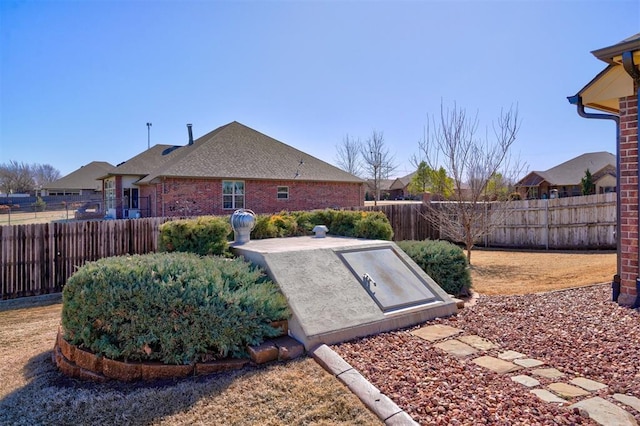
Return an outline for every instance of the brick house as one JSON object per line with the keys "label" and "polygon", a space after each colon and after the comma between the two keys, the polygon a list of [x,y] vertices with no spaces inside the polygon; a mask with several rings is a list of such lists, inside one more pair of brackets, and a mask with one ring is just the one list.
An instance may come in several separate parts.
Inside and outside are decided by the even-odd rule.
{"label": "brick house", "polygon": [[515,184],[516,191],[525,199],[534,199],[553,198],[554,190],[559,198],[583,195],[582,190],[582,180],[587,170],[591,172],[595,193],[615,192],[616,186],[616,156],[607,152],[595,152],[593,153],[586,153],[544,171],[532,171]]}
{"label": "brick house", "polygon": [[191,126],[188,124],[189,142],[184,146],[156,145],[115,167],[102,177],[105,203],[108,215],[115,218],[161,216],[226,215],[239,208],[246,208],[258,213],[358,206],[364,205],[364,181],[327,163],[239,123],[234,121],[193,140]]}
{"label": "brick house", "polygon": [[[640,32],[614,45],[593,51],[594,56],[609,65],[575,95],[568,98],[571,103],[577,106],[578,114],[584,118],[604,119],[613,121],[616,125],[617,149],[617,216],[618,258],[616,275],[613,281],[613,297],[619,304],[640,307],[639,229],[638,225],[640,172],[638,161],[638,101],[640,97]],[[598,113],[585,112],[585,106],[602,112]]]}

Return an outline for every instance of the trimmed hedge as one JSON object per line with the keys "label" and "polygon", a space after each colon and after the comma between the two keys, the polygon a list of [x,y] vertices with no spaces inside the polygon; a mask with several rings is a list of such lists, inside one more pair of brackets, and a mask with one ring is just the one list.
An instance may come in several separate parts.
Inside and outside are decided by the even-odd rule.
{"label": "trimmed hedge", "polygon": [[65,338],[68,342],[112,359],[142,361],[159,361],[169,364],[188,364],[211,358],[242,357],[246,355],[246,345],[260,344],[264,339],[278,334],[279,330],[271,326],[270,322],[289,318],[289,312],[285,298],[274,283],[267,279],[263,272],[241,259],[230,260],[219,257],[202,257],[186,253],[163,253],[107,258],[85,264],[68,281],[63,291],[62,323]]}
{"label": "trimmed hedge", "polygon": [[374,211],[352,211],[327,209],[315,211],[283,212],[273,215],[257,215],[255,227],[251,234],[251,239],[259,239],[308,235],[313,235],[313,228],[317,225],[327,225],[329,234],[349,237],[386,240],[390,240],[393,236],[393,230],[385,213]]}
{"label": "trimmed hedge", "polygon": [[467,260],[463,250],[459,247],[451,243],[443,241],[424,240],[426,241],[401,241],[396,244],[404,251],[446,292],[458,296],[466,296],[470,295],[470,289],[472,285],[470,273]]}
{"label": "trimmed hedge", "polygon": [[160,226],[159,245],[159,250],[169,252],[177,251],[180,252],[189,252],[201,255],[223,255],[227,253],[228,249],[228,237],[231,232],[231,227],[229,221],[222,217],[207,216],[203,216],[196,219],[187,219],[170,221],[165,223]]}

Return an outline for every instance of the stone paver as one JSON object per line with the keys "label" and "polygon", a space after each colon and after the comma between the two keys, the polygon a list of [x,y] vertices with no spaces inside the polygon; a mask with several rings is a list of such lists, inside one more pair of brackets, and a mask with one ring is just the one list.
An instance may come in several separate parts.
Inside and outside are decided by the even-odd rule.
{"label": "stone paver", "polygon": [[448,340],[434,344],[434,346],[456,357],[463,358],[478,352],[478,350],[456,339]]}
{"label": "stone paver", "polygon": [[531,373],[535,375],[543,377],[552,379],[564,377],[566,375],[565,374],[554,368],[539,368],[541,369],[537,369],[531,370]]}
{"label": "stone paver", "polygon": [[534,367],[538,367],[539,366],[544,365],[544,362],[536,359],[530,358],[520,358],[513,361],[516,364],[526,368]]}
{"label": "stone paver", "polygon": [[534,394],[540,399],[545,402],[554,403],[563,403],[567,402],[567,401],[544,389],[534,389],[530,391],[530,392]]}
{"label": "stone paver", "polygon": [[547,386],[548,388],[559,396],[568,399],[581,396],[589,395],[589,392],[581,388],[564,383],[558,382],[557,383],[553,383]]}
{"label": "stone paver", "polygon": [[459,340],[477,349],[484,351],[490,350],[498,347],[499,346],[489,340],[476,335],[468,335],[466,336],[461,336],[457,338]]}
{"label": "stone paver", "polygon": [[534,387],[539,385],[541,383],[536,379],[526,375],[518,375],[516,376],[511,377],[511,380],[527,387]]}
{"label": "stone paver", "polygon": [[601,383],[593,380],[582,377],[578,377],[571,380],[570,383],[574,385],[578,386],[588,391],[593,392],[603,389],[607,387],[607,385]]}
{"label": "stone paver", "polygon": [[636,410],[640,412],[640,399],[636,397],[628,395],[617,393],[613,395],[613,398],[621,402],[626,405],[631,407]]}
{"label": "stone paver", "polygon": [[586,399],[568,407],[570,409],[578,408],[582,414],[582,412],[586,412],[591,419],[604,426],[627,426],[625,425],[634,426],[638,425],[635,418],[628,412],[614,404],[600,397],[593,397],[595,398]]}
{"label": "stone paver", "polygon": [[515,351],[509,350],[504,352],[503,352],[498,355],[498,358],[505,360],[509,360],[508,361],[520,358],[524,358],[527,356],[523,354]]}
{"label": "stone paver", "polygon": [[421,338],[428,341],[432,342],[450,337],[462,333],[462,330],[452,327],[444,325],[437,324],[437,325],[426,326],[411,332],[411,334]]}
{"label": "stone paver", "polygon": [[483,356],[473,360],[474,363],[478,365],[500,374],[512,372],[522,368],[510,362],[503,360],[490,356]]}

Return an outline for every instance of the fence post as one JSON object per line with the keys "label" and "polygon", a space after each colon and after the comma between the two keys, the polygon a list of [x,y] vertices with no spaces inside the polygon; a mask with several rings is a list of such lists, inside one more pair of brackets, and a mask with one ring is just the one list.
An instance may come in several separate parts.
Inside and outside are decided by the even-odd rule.
{"label": "fence post", "polygon": [[549,251],[549,208],[548,204],[549,202],[549,198],[545,199],[545,249]]}

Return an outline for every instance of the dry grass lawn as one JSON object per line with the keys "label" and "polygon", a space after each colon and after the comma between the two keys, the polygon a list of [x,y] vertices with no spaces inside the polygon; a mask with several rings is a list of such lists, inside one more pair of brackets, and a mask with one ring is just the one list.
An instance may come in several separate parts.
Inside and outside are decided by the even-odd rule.
{"label": "dry grass lawn", "polygon": [[[92,384],[68,379],[59,373],[51,362],[51,352],[60,318],[61,304],[0,312],[0,425],[79,424],[177,425],[206,424],[244,425],[339,424],[378,425],[382,424],[348,389],[308,357],[285,364],[274,364],[259,368],[249,367],[232,373],[175,381],[139,384]],[[610,281],[616,266],[615,253],[563,253],[474,250],[472,273],[475,291],[485,294],[522,294],[580,286]]]}
{"label": "dry grass lawn", "polygon": [[474,292],[488,295],[508,295],[527,294],[611,282],[616,270],[616,252],[542,252],[491,250],[474,249],[471,256],[472,262],[471,272]]}
{"label": "dry grass lawn", "polygon": [[140,384],[93,384],[68,379],[59,373],[51,362],[51,351],[60,319],[61,304],[0,312],[0,425],[90,424],[101,425],[189,425],[196,424],[219,425],[289,425],[294,424],[333,425],[379,425],[384,424],[371,412],[344,386],[310,358],[304,358],[284,364],[272,364],[265,367],[250,367],[229,373],[176,381]]}
{"label": "dry grass lawn", "polygon": [[74,220],[74,210],[65,211],[67,210],[58,210],[56,211],[32,212],[12,212],[11,215],[6,213],[0,214],[0,225],[21,225],[41,223],[47,223],[60,220]]}

